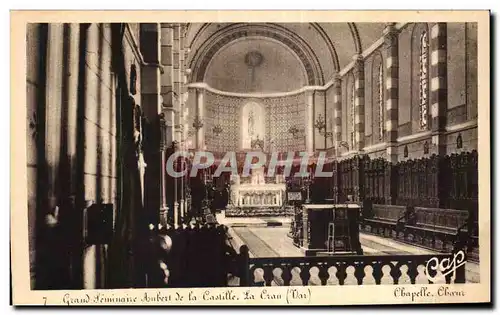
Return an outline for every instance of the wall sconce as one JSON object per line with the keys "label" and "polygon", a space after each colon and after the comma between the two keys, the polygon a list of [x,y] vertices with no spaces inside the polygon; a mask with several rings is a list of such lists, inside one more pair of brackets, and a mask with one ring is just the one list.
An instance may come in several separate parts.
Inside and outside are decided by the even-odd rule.
{"label": "wall sconce", "polygon": [[217,136],[219,136],[223,131],[223,129],[220,124],[218,124],[214,126],[212,130],[213,133]]}
{"label": "wall sconce", "polygon": [[298,128],[295,126],[293,126],[289,128],[288,132],[292,134],[293,138],[297,139],[295,138],[297,138],[297,134],[300,132]]}
{"label": "wall sconce", "polygon": [[319,115],[315,122],[314,127],[319,130],[319,131],[321,134],[323,130],[326,130],[326,122],[322,114],[319,114]]}
{"label": "wall sconce", "polygon": [[203,121],[202,121],[198,115],[194,118],[194,121],[192,125],[194,129],[195,128],[197,130],[201,129],[204,125]]}
{"label": "wall sconce", "polygon": [[320,135],[321,135],[327,138],[333,138],[333,132],[327,132],[326,129],[326,122],[322,115],[320,113],[319,115],[315,122],[314,127],[318,129]]}

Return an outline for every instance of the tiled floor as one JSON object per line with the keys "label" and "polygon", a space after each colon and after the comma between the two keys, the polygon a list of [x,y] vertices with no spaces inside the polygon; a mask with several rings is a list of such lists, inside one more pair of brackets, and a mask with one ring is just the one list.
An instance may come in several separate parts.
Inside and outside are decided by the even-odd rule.
{"label": "tiled floor", "polygon": [[[271,227],[266,224],[267,219],[249,218],[232,218],[229,220],[219,217],[219,222],[230,226],[230,232],[233,237],[233,244],[238,248],[245,243],[250,248],[250,257],[255,257],[304,256],[303,252],[293,244],[291,239],[287,235],[289,228],[288,222],[284,221],[283,226]],[[385,255],[434,254],[435,252],[389,239],[367,234],[361,233],[360,239],[365,255]],[[479,282],[479,265],[474,263],[467,263],[466,268],[466,276],[468,282]]]}

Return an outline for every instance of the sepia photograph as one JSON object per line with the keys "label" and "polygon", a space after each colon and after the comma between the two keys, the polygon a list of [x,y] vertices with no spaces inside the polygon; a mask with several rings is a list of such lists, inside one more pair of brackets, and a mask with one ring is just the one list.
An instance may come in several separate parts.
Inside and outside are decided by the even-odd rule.
{"label": "sepia photograph", "polygon": [[[16,59],[27,70],[18,74],[12,89],[19,92],[17,123],[27,136],[15,136],[23,156],[15,157],[20,173],[13,172],[12,185],[21,189],[11,209],[12,225],[22,227],[11,233],[14,303],[47,305],[208,304],[314,304],[318,305],[486,302],[490,300],[489,99],[489,11],[474,11],[455,15],[445,11],[418,15],[411,12],[382,15],[352,12],[340,20],[336,12],[273,18],[280,12],[224,14],[218,12],[153,15],[148,20],[145,12],[119,22],[120,12],[94,14],[89,11],[79,19],[63,14],[18,16]],[[18,283],[32,296],[15,294]]]}

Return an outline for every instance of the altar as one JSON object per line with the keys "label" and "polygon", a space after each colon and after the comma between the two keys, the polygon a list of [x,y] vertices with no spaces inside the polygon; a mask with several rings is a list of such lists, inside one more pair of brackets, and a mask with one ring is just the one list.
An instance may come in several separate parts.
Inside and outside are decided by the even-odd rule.
{"label": "altar", "polygon": [[233,206],[242,208],[246,207],[250,208],[259,207],[267,208],[278,207],[282,207],[285,194],[286,186],[283,179],[279,176],[275,176],[271,182],[266,182],[264,175],[264,168],[254,169],[249,182],[241,182],[240,176],[236,175],[232,176],[231,185],[231,203]]}

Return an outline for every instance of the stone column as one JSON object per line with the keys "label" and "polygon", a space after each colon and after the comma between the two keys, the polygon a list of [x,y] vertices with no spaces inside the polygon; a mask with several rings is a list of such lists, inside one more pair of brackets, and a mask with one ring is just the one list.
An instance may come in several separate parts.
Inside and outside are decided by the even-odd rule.
{"label": "stone column", "polygon": [[[185,25],[180,23],[179,28],[179,69],[178,76],[179,88],[178,92],[179,98],[179,108],[180,120],[179,124],[180,150],[185,152],[186,146],[186,141],[185,137],[186,135],[184,132],[186,122],[184,94],[185,93],[184,74],[184,33]],[[180,208],[180,216],[183,223],[184,221],[186,208],[185,210],[185,201],[186,181],[184,176],[180,178],[179,184],[180,194],[179,198]]]}
{"label": "stone column", "polygon": [[[174,101],[176,97],[173,90],[173,78],[174,74],[173,65],[173,28],[172,24],[162,24],[161,29],[161,63],[164,70],[161,77],[161,94],[163,102],[162,110],[165,114],[165,118],[167,122],[167,133],[166,146],[169,147],[174,139],[172,135],[173,133],[173,129],[169,129],[174,125],[175,114]],[[169,127],[169,121],[171,122]]]}
{"label": "stone column", "polygon": [[394,166],[398,161],[398,145],[397,140],[398,136],[399,116],[399,69],[398,32],[395,27],[395,23],[387,23],[383,33],[384,37],[384,47],[386,63],[386,77],[385,92],[386,114],[385,120],[386,136],[386,156],[389,163],[385,170],[385,177],[386,181],[385,188],[385,203],[392,204],[397,191],[398,175]]}
{"label": "stone column", "polygon": [[[80,25],[75,23],[68,24],[69,52],[65,59],[67,63],[67,68],[68,72],[66,75],[66,80],[68,80],[67,88],[68,92],[68,112],[67,131],[68,135],[67,140],[67,151],[68,156],[75,156],[77,149],[77,119],[78,97],[78,78],[79,64],[80,38]],[[74,179],[70,177],[70,186],[75,185]],[[67,188],[71,191],[75,191],[70,187]],[[72,177],[72,173],[67,175]]]}
{"label": "stone column", "polygon": [[[97,92],[97,89],[94,90],[90,87],[96,87],[95,80],[91,75],[97,68],[99,55],[96,53],[99,49],[99,42],[100,32],[99,25],[92,23],[87,30],[87,39],[86,43],[87,47],[83,48],[86,52],[85,61],[87,65],[85,79],[85,84],[86,88],[85,95],[85,113],[94,112],[97,105],[96,100],[92,98],[92,95]],[[97,145],[97,140],[96,129],[90,128],[91,124],[86,124],[84,134],[86,145],[84,151],[84,157],[83,161],[85,174],[97,174],[96,158],[97,154],[95,149]],[[99,281],[95,268],[98,264],[96,260],[96,254],[98,250],[95,245],[87,248],[83,254],[83,277],[84,289],[93,289],[97,288]],[[95,201],[95,193],[92,192],[93,184],[85,186],[85,200]]]}
{"label": "stone column", "polygon": [[446,23],[433,23],[431,27],[430,50],[430,105],[431,115],[432,143],[431,154],[446,155],[446,137],[445,132],[447,113],[447,27]]}
{"label": "stone column", "polygon": [[177,113],[175,123],[175,135],[174,137],[175,141],[179,142],[182,140],[181,137],[181,88],[180,59],[180,52],[181,48],[180,37],[181,30],[179,24],[174,24],[173,29],[173,90],[176,96],[174,100],[174,107]]}
{"label": "stone column", "polygon": [[[196,89],[196,118],[203,122],[205,118],[204,111],[204,90],[202,89]],[[203,127],[196,131],[196,149],[199,150],[204,150],[205,142],[205,132]]]}
{"label": "stone column", "polygon": [[[160,62],[161,40],[160,42],[161,30],[159,23],[142,23],[140,36],[142,44],[141,48],[146,65],[143,65],[140,72],[141,78],[141,104],[149,131],[147,134],[150,136],[142,140],[148,143],[144,147],[147,166],[145,176],[145,198],[144,202],[146,210],[149,214],[151,223],[156,223],[161,217],[160,213],[162,206],[162,173],[165,169],[162,159],[163,146],[161,136],[161,119],[160,114],[162,114],[161,85],[161,71],[163,68],[159,66]],[[160,132],[153,132],[155,130]]]}
{"label": "stone column", "polygon": [[[59,23],[55,23],[48,26],[48,30],[46,78],[46,120],[45,124],[46,128],[45,140],[47,165],[48,176],[47,188],[49,204],[49,209],[44,210],[52,213],[57,205],[56,195],[58,195],[57,188],[57,167],[60,163],[61,129],[62,104],[63,70],[61,64],[66,56],[63,56],[63,24]],[[93,46],[96,50],[98,42],[97,37],[94,37],[88,42],[96,45]]]}
{"label": "stone column", "polygon": [[334,88],[334,100],[333,98],[334,106],[334,135],[335,155],[340,157],[340,144],[342,140],[342,112],[341,89],[341,79],[340,75],[336,75],[334,79],[333,90]]}
{"label": "stone column", "polygon": [[307,91],[305,94],[306,102],[306,106],[307,110],[306,115],[306,149],[308,153],[312,155],[314,152],[314,92],[312,91]]}
{"label": "stone column", "polygon": [[[164,70],[161,77],[162,112],[164,115],[164,135],[165,133],[164,142],[165,148],[172,148],[173,141],[175,140],[174,136],[176,113],[174,105],[176,99],[176,95],[174,92],[174,84],[173,80],[174,76],[174,71],[173,64],[174,60],[173,49],[174,37],[173,24],[167,23],[163,23],[161,26],[161,63]],[[166,174],[166,169],[164,166],[162,173],[165,178],[165,185],[163,190],[165,195],[165,201],[166,207],[161,210],[166,212],[160,214],[160,216],[167,224],[168,220],[169,211],[172,211],[171,215],[173,216],[173,208],[175,200],[174,187],[176,180]],[[169,157],[166,150],[165,155],[165,164]],[[168,150],[170,155],[172,150]]]}
{"label": "stone column", "polygon": [[179,226],[180,219],[179,214],[179,204],[176,199],[176,201],[174,201],[174,227],[176,230]]}
{"label": "stone column", "polygon": [[399,103],[398,105],[399,95],[398,83],[399,77],[399,60],[398,37],[398,32],[395,27],[395,23],[388,23],[384,31],[384,47],[386,63],[386,87],[385,91],[386,113],[386,140],[387,144],[386,148],[387,160],[393,163],[398,163],[398,149],[397,144],[399,120]]}
{"label": "stone column", "polygon": [[364,147],[365,139],[364,140],[365,132],[365,110],[364,106],[365,102],[364,81],[364,63],[363,59],[361,55],[355,55],[354,58],[355,63],[354,68],[355,85],[354,89],[355,93],[355,103],[354,134],[355,138],[354,141],[355,145],[354,150],[358,151],[362,151]]}
{"label": "stone column", "polygon": [[167,186],[166,173],[166,164],[167,158],[166,154],[167,144],[167,128],[166,121],[164,113],[160,113],[160,119],[159,124],[161,137],[160,140],[161,169],[161,176],[160,189],[161,199],[159,216],[160,218],[160,223],[164,226],[166,226],[168,221],[168,212],[166,190]]}

